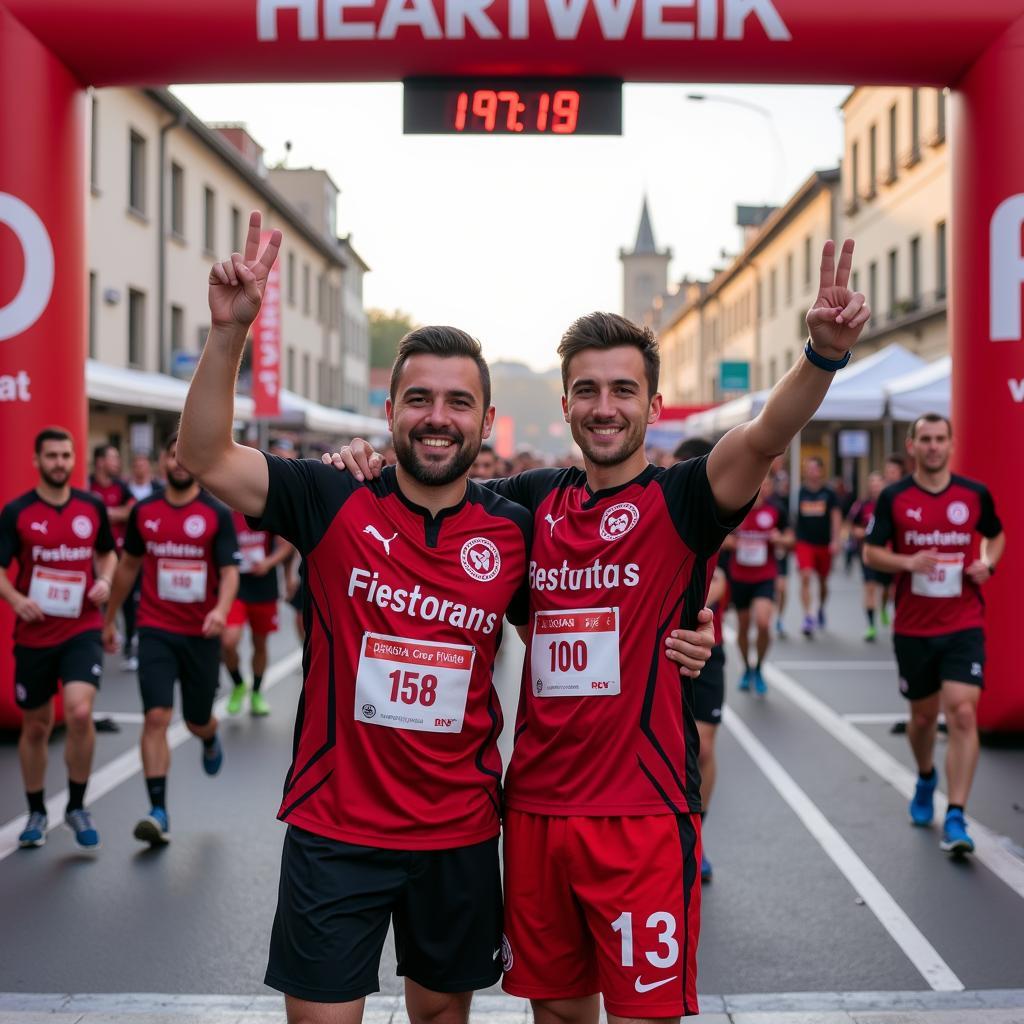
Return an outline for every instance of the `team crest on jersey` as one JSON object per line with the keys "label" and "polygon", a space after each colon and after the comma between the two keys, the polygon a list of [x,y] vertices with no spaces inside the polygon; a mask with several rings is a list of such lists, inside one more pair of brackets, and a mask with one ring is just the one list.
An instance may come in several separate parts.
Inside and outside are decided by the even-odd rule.
{"label": "team crest on jersey", "polygon": [[606,510],[602,518],[599,531],[602,538],[608,541],[616,540],[628,533],[637,525],[640,515],[638,508],[633,504],[628,502],[624,502],[613,505]]}
{"label": "team crest on jersey", "polygon": [[764,529],[768,529],[772,527],[773,523],[773,517],[771,512],[767,510],[762,510],[756,514],[756,523],[759,528]]}
{"label": "team crest on jersey", "polygon": [[947,509],[947,516],[950,522],[954,525],[960,526],[966,523],[970,516],[970,511],[966,503],[959,501],[955,501],[950,503]]}
{"label": "team crest on jersey", "polygon": [[204,517],[200,515],[192,515],[187,518],[184,523],[184,530],[187,536],[193,539],[201,537],[206,532],[206,521]]}
{"label": "team crest on jersey", "polygon": [[77,537],[84,540],[90,536],[93,528],[90,519],[86,516],[80,515],[74,517],[71,524],[72,530]]}
{"label": "team crest on jersey", "polygon": [[503,934],[500,950],[500,954],[503,971],[506,972],[510,971],[514,963],[514,959],[510,943],[506,935]]}
{"label": "team crest on jersey", "polygon": [[501,562],[499,551],[494,543],[484,537],[476,537],[467,541],[461,549],[460,558],[463,569],[472,578],[480,582],[487,582],[495,578],[500,570]]}

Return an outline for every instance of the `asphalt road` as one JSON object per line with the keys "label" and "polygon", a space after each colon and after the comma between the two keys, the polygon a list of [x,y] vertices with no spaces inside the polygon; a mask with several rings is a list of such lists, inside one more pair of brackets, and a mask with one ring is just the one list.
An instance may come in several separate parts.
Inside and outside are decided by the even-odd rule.
{"label": "asphalt road", "polygon": [[[1020,941],[1024,930],[1024,748],[986,746],[968,812],[986,828],[985,856],[955,863],[938,850],[938,830],[911,828],[899,785],[911,763],[905,737],[890,734],[891,721],[903,713],[887,636],[872,646],[862,643],[857,581],[836,577],[830,629],[810,643],[798,636],[775,646],[769,657],[776,667],[764,699],[736,692],[736,651],[729,647],[729,714],[719,736],[720,775],[705,827],[706,848],[715,868],[714,882],[704,887],[699,986],[702,993],[828,993],[1024,989]],[[0,942],[0,993],[93,993],[270,994],[261,983],[274,905],[283,828],[274,818],[289,757],[300,674],[287,670],[267,693],[274,713],[264,720],[244,716],[224,722],[225,766],[214,780],[202,774],[198,741],[188,738],[174,751],[168,791],[173,841],[166,850],[148,851],[130,837],[134,822],[148,807],[143,781],[134,763],[140,707],[134,679],[109,658],[97,712],[125,716],[117,733],[99,733],[91,804],[104,846],[96,857],[78,854],[66,829],[55,829],[42,850],[9,850],[25,812],[14,739],[0,738],[0,897],[4,934]],[[520,644],[508,635],[498,674],[499,689],[511,714],[518,685]],[[60,733],[52,741],[47,797],[65,788]],[[282,615],[283,627],[272,645],[272,662],[295,653],[290,615]],[[381,966],[381,991],[399,992],[390,945]],[[787,622],[795,631],[799,617],[791,602]]]}

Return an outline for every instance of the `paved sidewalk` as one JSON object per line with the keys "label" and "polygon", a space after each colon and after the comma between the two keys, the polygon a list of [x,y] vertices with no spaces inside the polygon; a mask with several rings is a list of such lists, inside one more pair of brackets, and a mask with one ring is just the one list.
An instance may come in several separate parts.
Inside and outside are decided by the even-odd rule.
{"label": "paved sidewalk", "polygon": [[[702,1015],[692,1020],[705,1024],[1024,1024],[1024,989],[947,993],[928,992],[795,993],[701,996]],[[280,996],[167,996],[156,994],[86,994],[76,995],[0,993],[0,1024],[286,1024]],[[484,995],[474,998],[471,1016],[472,1024],[531,1024],[528,1001],[503,995]],[[366,998],[365,1024],[403,1024],[407,1019],[400,996],[374,995]]]}

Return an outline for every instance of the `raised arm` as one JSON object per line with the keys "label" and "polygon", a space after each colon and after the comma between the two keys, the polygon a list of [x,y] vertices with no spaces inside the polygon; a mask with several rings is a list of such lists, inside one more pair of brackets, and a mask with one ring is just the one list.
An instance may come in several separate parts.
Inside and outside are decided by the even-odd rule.
{"label": "raised arm", "polygon": [[275,230],[263,252],[259,255],[261,214],[252,212],[243,255],[234,252],[228,260],[213,265],[209,277],[210,333],[190,386],[182,415],[176,456],[212,494],[240,512],[254,516],[264,513],[269,482],[266,460],[260,451],[235,443],[232,437],[235,383],[249,328],[259,312],[269,273],[277,257],[282,235]]}
{"label": "raised arm", "polygon": [[727,513],[737,511],[756,493],[772,462],[811,418],[823,400],[838,366],[823,369],[822,365],[842,363],[857,341],[870,313],[863,294],[848,290],[854,244],[849,238],[844,242],[837,268],[835,262],[835,244],[830,240],[825,243],[822,255],[818,296],[806,317],[809,333],[810,355],[801,354],[796,363],[772,390],[761,412],[752,421],[733,428],[716,445],[708,459],[708,478],[719,509]]}

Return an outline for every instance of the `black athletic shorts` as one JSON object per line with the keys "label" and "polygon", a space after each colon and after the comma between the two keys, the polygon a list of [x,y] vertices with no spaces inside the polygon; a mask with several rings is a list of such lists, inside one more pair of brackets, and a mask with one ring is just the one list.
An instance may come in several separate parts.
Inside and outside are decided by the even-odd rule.
{"label": "black athletic shorts", "polygon": [[892,574],[887,573],[871,568],[866,564],[861,555],[861,561],[862,573],[864,582],[874,582],[884,587],[890,585],[893,578]]}
{"label": "black athletic shorts", "polygon": [[748,610],[755,598],[765,598],[770,601],[774,600],[775,581],[773,579],[752,583],[732,580],[730,589],[731,593],[730,598],[733,605],[737,610]]}
{"label": "black athletic shorts", "polygon": [[714,725],[720,725],[725,693],[725,657],[722,645],[716,645],[712,649],[709,659],[694,682],[694,718],[698,721]]}
{"label": "black athletic shorts", "polygon": [[786,555],[780,558],[776,556],[776,563],[779,576],[788,576],[789,572],[789,552]]}
{"label": "black athletic shorts", "polygon": [[174,681],[181,681],[182,713],[187,722],[201,726],[210,720],[219,679],[221,644],[219,637],[208,638],[178,634],[149,627],[139,629],[139,682],[144,710],[174,707]]}
{"label": "black athletic shorts", "polygon": [[290,826],[285,836],[277,908],[271,938],[265,984],[294,997],[315,1002],[348,1002],[379,990],[378,967],[389,924],[393,920],[398,973],[432,991],[446,993],[467,992],[491,986],[500,979],[503,920],[497,837],[475,845],[441,850],[391,850],[343,843]]}
{"label": "black athletic shorts", "polygon": [[99,688],[103,662],[103,652],[100,630],[86,630],[53,647],[36,648],[19,645],[14,646],[15,670],[15,697],[17,706],[28,711],[45,705],[58,692],[58,682],[85,682]]}
{"label": "black athletic shorts", "polygon": [[900,693],[909,700],[920,700],[939,692],[944,680],[976,685],[983,689],[985,654],[984,631],[979,627],[937,636],[922,637],[894,635],[894,644],[899,674]]}

